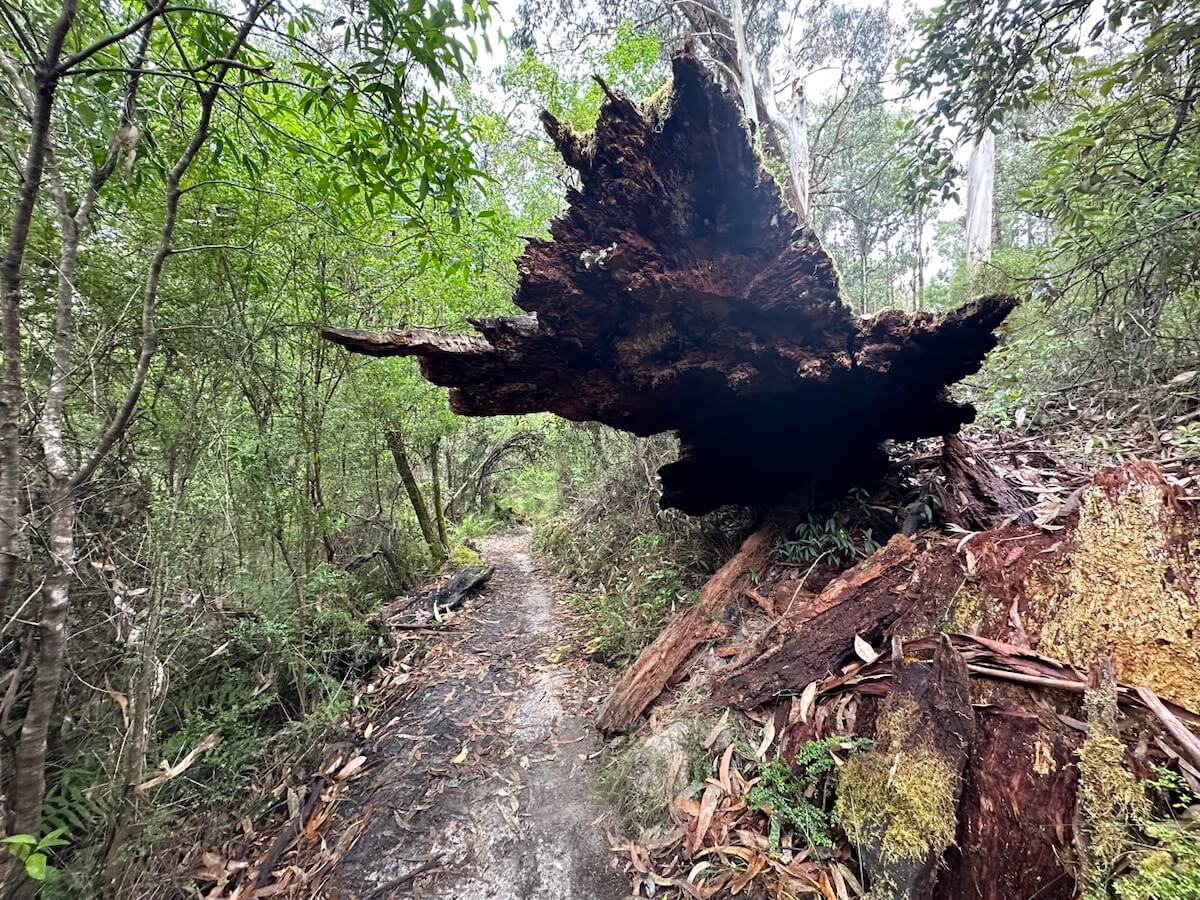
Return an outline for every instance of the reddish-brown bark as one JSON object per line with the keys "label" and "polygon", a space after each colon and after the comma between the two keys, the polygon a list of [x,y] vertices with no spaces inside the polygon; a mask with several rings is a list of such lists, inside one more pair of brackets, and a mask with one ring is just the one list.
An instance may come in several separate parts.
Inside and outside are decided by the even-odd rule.
{"label": "reddish-brown bark", "polygon": [[701,644],[728,634],[728,625],[722,614],[725,606],[747,582],[750,571],[761,571],[768,560],[776,527],[770,522],[747,537],[738,551],[703,585],[698,603],[679,613],[625,673],[598,715],[597,726],[600,731],[611,734],[629,731],[644,711],[679,674],[683,667]]}
{"label": "reddish-brown bark", "polygon": [[[967,664],[946,636],[941,636],[929,662],[895,660],[894,687],[886,705],[892,705],[891,732],[876,735],[876,744],[865,756],[875,756],[874,766],[894,772],[909,754],[922,754],[936,758],[944,769],[948,784],[931,786],[931,790],[945,790],[952,795],[952,805],[961,795],[964,775],[975,731]],[[891,824],[886,821],[863,827],[858,849],[865,867],[894,900],[930,900],[941,875],[942,856],[946,848],[930,836],[931,846],[921,855],[898,854],[888,851],[884,834]]]}
{"label": "reddish-brown bark", "polygon": [[897,631],[926,631],[929,620],[939,612],[964,578],[950,541],[922,538],[919,543],[903,535],[896,535],[881,549],[854,568],[835,579],[823,591],[801,603],[790,603],[787,598],[776,598],[776,607],[785,611],[760,638],[735,661],[717,673],[712,690],[717,701],[742,708],[752,708],[789,689],[801,690],[810,682],[826,678],[853,655],[853,642],[856,635],[875,646],[883,645],[885,637]]}
{"label": "reddish-brown bark", "polygon": [[1021,900],[1031,896],[1046,900],[1069,900],[1076,895],[1075,880],[1063,866],[1072,849],[1071,835],[1078,776],[1074,760],[1076,741],[1047,729],[1036,714],[1026,710],[986,705],[977,711],[975,736],[959,807],[957,843],[946,852],[946,870],[939,876],[935,900]]}

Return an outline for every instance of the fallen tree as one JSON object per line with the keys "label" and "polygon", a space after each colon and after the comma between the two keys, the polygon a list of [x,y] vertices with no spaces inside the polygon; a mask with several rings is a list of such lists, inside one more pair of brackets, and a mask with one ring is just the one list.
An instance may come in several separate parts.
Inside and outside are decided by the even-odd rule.
{"label": "fallen tree", "polygon": [[950,434],[974,417],[973,408],[950,399],[947,386],[976,371],[997,340],[993,332],[1017,302],[1010,296],[988,296],[946,314],[889,312],[858,320],[841,298],[836,267],[813,233],[784,202],[774,180],[760,165],[735,101],[720,89],[693,55],[685,50],[673,59],[673,81],[662,93],[640,104],[609,90],[594,132],[579,135],[545,112],[542,122],[563,158],[579,174],[580,188],[568,192],[569,208],[550,225],[552,240],[531,240],[517,264],[521,279],[513,302],[529,314],[475,319],[476,336],[425,328],[402,328],[380,333],[324,327],[324,336],[357,352],[380,356],[415,356],[429,381],[449,387],[451,407],[464,416],[550,412],[575,421],[598,421],[642,436],[673,430],[680,440],[679,460],[662,467],[662,505],[700,514],[723,504],[778,500],[782,488],[805,497],[835,496],[885,470],[881,441]]}
{"label": "fallen tree", "polygon": [[792,605],[736,660],[718,674],[712,690],[719,699],[741,708],[757,705],[788,689],[798,690],[831,674],[853,657],[855,637],[875,645],[936,631],[946,624],[1006,642],[1030,642],[1047,655],[1084,668],[1099,655],[1111,653],[1126,676],[1187,707],[1200,708],[1200,599],[1197,595],[1198,568],[1192,557],[1192,536],[1200,531],[1200,515],[1150,462],[1100,472],[1061,532],[1031,526],[1005,526],[956,538],[927,533],[914,540],[898,534],[883,548],[804,603]]}
{"label": "fallen tree", "polygon": [[[706,677],[715,704],[764,713],[784,758],[796,756],[810,741],[849,730],[875,740],[875,748],[842,769],[838,783],[839,820],[876,888],[907,898],[1072,898],[1082,885],[1108,879],[1115,859],[1093,848],[1098,830],[1121,835],[1132,825],[1100,802],[1112,789],[1096,779],[1127,783],[1134,798],[1152,765],[1171,765],[1200,786],[1200,644],[1200,564],[1195,551],[1200,509],[1152,464],[1141,462],[1100,471],[1051,526],[1007,524],[951,536],[933,532],[894,536],[885,546],[814,593],[798,592],[795,579],[784,574],[758,584],[742,609],[778,611],[729,663],[711,667]],[[1094,697],[1110,694],[1112,711],[1097,722]],[[1002,495],[989,470],[957,483],[990,483]],[[1010,509],[994,510],[1000,522],[1014,518]]]}
{"label": "fallen tree", "polygon": [[[519,261],[518,315],[475,320],[475,336],[414,327],[381,333],[325,328],[324,336],[362,354],[417,357],[426,379],[450,387],[452,408],[469,416],[550,411],[569,419],[601,422],[641,435],[675,432],[680,458],[661,469],[662,503],[694,514],[728,503],[769,503],[776,511],[627,671],[599,715],[605,732],[629,731],[668,686],[686,677],[705,643],[731,640],[705,674],[715,704],[746,710],[766,724],[755,757],[763,773],[773,744],[787,762],[813,740],[851,732],[875,742],[839,772],[837,824],[855,846],[874,897],[1064,900],[1111,876],[1130,817],[1116,808],[1106,838],[1104,805],[1139,795],[1139,779],[1167,761],[1200,792],[1200,742],[1194,736],[1200,699],[1200,570],[1194,545],[1200,522],[1195,507],[1149,463],[1105,471],[1048,511],[954,435],[974,411],[949,397],[948,386],[977,370],[1015,300],[993,295],[944,314],[892,312],[857,320],[841,298],[834,264],[760,167],[737,109],[687,51],[674,57],[671,87],[641,105],[609,90],[594,133],[579,135],[545,114],[546,131],[581,182],[546,240],[532,240]],[[943,436],[942,454],[932,456],[941,519],[959,532],[918,532],[914,516],[880,550],[812,592],[795,576],[757,583],[789,494],[802,507],[870,481],[888,468],[882,442]],[[668,883],[702,898],[738,894],[761,872],[774,870],[788,887],[836,897],[820,862],[772,856],[770,840],[736,828],[751,784],[730,775],[733,741],[699,799],[676,805],[690,820],[654,846],[671,855]],[[709,852],[745,863],[705,884],[699,859]],[[758,607],[770,616],[757,633],[746,633],[743,613]],[[629,850],[634,871],[653,875],[647,847]],[[835,858],[828,869],[844,880],[850,871]]]}

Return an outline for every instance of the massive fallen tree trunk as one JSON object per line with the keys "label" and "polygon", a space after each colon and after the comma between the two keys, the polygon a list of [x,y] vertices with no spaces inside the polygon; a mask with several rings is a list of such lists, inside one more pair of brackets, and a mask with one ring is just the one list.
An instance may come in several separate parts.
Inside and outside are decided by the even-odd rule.
{"label": "massive fallen tree trunk", "polygon": [[[948,848],[934,887],[928,857],[918,854],[903,860],[911,870],[880,854],[881,831],[851,834],[876,885],[891,878],[895,896],[1013,900],[1034,896],[1064,900],[1077,894],[1081,819],[1088,813],[1077,798],[1104,788],[1086,784],[1085,739],[1096,726],[1081,721],[1080,699],[1089,685],[1087,670],[1098,659],[1113,667],[1122,683],[1113,685],[1111,703],[1124,713],[1126,750],[1111,722],[1113,766],[1146,756],[1145,742],[1193,773],[1199,766],[1200,699],[1200,568],[1195,551],[1200,511],[1150,463],[1137,463],[1099,472],[1059,531],[1009,524],[962,537],[898,535],[876,553],[773,621],[739,658],[712,674],[711,691],[720,702],[748,709],[782,699],[784,711],[800,703],[802,716],[784,715],[782,744],[793,754],[852,701],[866,733],[875,735],[877,749],[860,766],[878,765],[878,747],[903,771],[913,755],[896,744],[888,697],[909,690],[895,674],[893,659],[926,660],[949,638],[970,673],[976,717],[971,743],[949,824],[955,840],[932,849]],[[880,829],[890,826],[899,804],[888,795],[877,802]],[[852,781],[839,785],[839,804],[863,801]],[[891,652],[864,664],[860,639]],[[911,735],[935,740],[944,724],[930,720]],[[776,590],[759,589],[778,604],[792,589],[784,580]],[[940,629],[974,634],[929,635]]]}
{"label": "massive fallen tree trunk", "polygon": [[[792,604],[742,655],[714,676],[713,693],[723,701],[746,709],[830,675],[854,658],[854,640],[857,636],[877,646],[950,627],[1013,643],[1028,641],[1042,653],[1085,668],[1099,654],[1113,654],[1125,679],[1148,686],[1184,706],[1200,709],[1200,566],[1195,561],[1194,536],[1200,529],[1200,514],[1149,462],[1099,472],[1062,531],[1046,531],[1033,526],[1008,525],[961,538],[927,534],[911,540],[902,534],[802,604]],[[777,590],[780,602],[791,589],[785,581]]]}
{"label": "massive fallen tree trunk", "polygon": [[520,281],[514,303],[530,315],[476,319],[477,336],[417,327],[378,333],[326,328],[324,336],[360,353],[418,357],[426,379],[451,388],[451,406],[462,415],[494,415],[549,411],[572,420],[599,421],[643,436],[673,430],[680,439],[680,458],[662,469],[663,504],[698,514],[724,504],[777,500],[783,492],[836,495],[884,468],[881,441],[952,433],[973,417],[973,409],[950,398],[946,386],[974,372],[996,341],[993,332],[1014,306],[1012,297],[989,296],[946,314],[886,312],[872,319],[856,319],[841,298],[836,267],[813,233],[782,200],[776,183],[761,167],[736,104],[687,50],[673,58],[673,82],[663,93],[640,104],[609,91],[594,132],[578,135],[546,113],[542,121],[565,161],[579,173],[580,188],[568,192],[569,207],[550,227],[553,240],[532,240],[518,262]]}

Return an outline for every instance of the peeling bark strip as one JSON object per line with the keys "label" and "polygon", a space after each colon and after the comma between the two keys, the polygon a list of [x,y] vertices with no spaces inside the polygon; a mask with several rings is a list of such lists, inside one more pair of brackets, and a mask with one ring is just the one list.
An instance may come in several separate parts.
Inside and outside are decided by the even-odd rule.
{"label": "peeling bark strip", "polygon": [[750,572],[763,570],[769,557],[776,526],[768,523],[747,537],[738,551],[703,586],[698,603],[681,611],[626,672],[599,714],[596,728],[606,734],[622,733],[630,730],[644,711],[676,676],[700,645],[728,633],[728,626],[721,614],[724,607],[744,585]]}
{"label": "peeling bark strip", "polygon": [[1013,297],[990,296],[943,315],[890,313],[859,321],[841,299],[836,268],[814,234],[783,201],[775,181],[761,168],[736,104],[687,50],[675,56],[670,90],[639,104],[609,90],[594,133],[581,135],[544,113],[545,128],[566,162],[579,172],[581,188],[568,192],[569,208],[549,226],[554,240],[531,240],[519,261],[520,283],[514,303],[531,315],[476,319],[477,335],[449,334],[430,329],[400,329],[381,334],[325,327],[324,336],[362,354],[417,356],[426,379],[451,388],[451,406],[460,415],[496,415],[548,411],[575,421],[598,421],[640,435],[677,431],[681,458],[662,468],[663,505],[698,514],[724,504],[779,500],[781,493],[836,494],[884,465],[880,442],[952,433],[974,417],[973,408],[950,400],[946,386],[976,371],[996,340],[993,331],[1016,305]]}

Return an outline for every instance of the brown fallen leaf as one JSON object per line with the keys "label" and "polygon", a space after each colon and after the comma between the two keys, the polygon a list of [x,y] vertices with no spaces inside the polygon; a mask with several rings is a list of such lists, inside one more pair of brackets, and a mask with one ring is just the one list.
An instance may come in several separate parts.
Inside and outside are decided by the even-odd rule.
{"label": "brown fallen leaf", "polygon": [[734,746],[732,743],[726,747],[721,759],[718,772],[718,778],[721,788],[726,792],[732,794],[733,790],[730,780],[730,767],[734,750]]}
{"label": "brown fallen leaf", "polygon": [[699,806],[698,813],[690,830],[687,845],[688,855],[692,856],[699,850],[708,831],[718,804],[723,792],[721,788],[710,783],[705,789]]}
{"label": "brown fallen leaf", "polygon": [[334,781],[345,781],[363,768],[367,760],[367,756],[359,755],[348,761],[337,773],[334,777]]}

